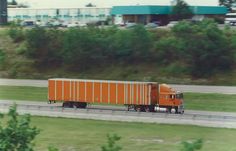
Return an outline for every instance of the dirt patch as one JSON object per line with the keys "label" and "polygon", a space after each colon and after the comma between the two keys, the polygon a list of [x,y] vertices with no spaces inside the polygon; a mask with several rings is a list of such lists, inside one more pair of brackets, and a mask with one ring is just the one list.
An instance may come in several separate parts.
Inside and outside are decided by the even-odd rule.
{"label": "dirt patch", "polygon": [[157,138],[134,138],[130,140],[133,140],[131,141],[142,142],[155,142],[162,143],[165,141],[163,139]]}

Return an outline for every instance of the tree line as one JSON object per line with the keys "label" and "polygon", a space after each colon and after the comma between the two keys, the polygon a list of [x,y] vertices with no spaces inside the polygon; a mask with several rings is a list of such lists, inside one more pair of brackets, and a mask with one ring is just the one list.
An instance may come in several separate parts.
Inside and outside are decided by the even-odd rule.
{"label": "tree line", "polygon": [[138,25],[130,29],[120,29],[116,27],[100,28],[95,27],[81,28],[71,28],[66,30],[54,29],[49,29],[37,27],[32,29],[26,30],[19,27],[14,27],[9,30],[9,34],[15,43],[24,42],[27,47],[20,53],[32,59],[37,67],[65,67],[69,70],[79,71],[91,68],[104,67],[113,64],[117,64],[121,63],[125,65],[132,64],[147,63],[155,63],[159,66],[164,67],[171,67],[170,73],[182,73],[191,75],[196,78],[201,77],[207,77],[217,72],[224,72],[229,71],[236,65],[236,47],[235,43],[236,39],[236,32],[227,27],[223,30],[219,29],[216,23],[212,20],[206,20],[196,23],[186,21],[182,21],[170,29],[155,29],[146,30],[143,25]]}

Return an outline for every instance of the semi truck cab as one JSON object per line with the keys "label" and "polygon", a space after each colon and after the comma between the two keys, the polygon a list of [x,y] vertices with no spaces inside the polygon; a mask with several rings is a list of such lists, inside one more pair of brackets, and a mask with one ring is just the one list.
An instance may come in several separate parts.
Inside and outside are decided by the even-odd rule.
{"label": "semi truck cab", "polygon": [[184,113],[184,106],[183,93],[175,90],[168,85],[164,84],[160,84],[159,87],[159,93],[158,106],[161,108],[166,108],[167,112],[169,112],[170,113],[172,109],[175,109],[175,113]]}

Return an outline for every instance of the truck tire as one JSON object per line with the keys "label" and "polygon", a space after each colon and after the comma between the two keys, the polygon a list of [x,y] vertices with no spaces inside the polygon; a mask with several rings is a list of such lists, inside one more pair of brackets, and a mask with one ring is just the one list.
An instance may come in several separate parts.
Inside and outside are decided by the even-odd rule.
{"label": "truck tire", "polygon": [[181,112],[178,112],[178,107],[175,107],[175,114],[179,114]]}
{"label": "truck tire", "polygon": [[70,102],[63,102],[62,107],[65,108],[70,108],[71,104]]}
{"label": "truck tire", "polygon": [[167,107],[166,113],[167,111],[167,113],[171,113],[171,109],[173,109],[171,107]]}
{"label": "truck tire", "polygon": [[145,106],[143,105],[135,105],[134,108],[135,111],[140,112],[145,112]]}
{"label": "truck tire", "polygon": [[155,105],[149,105],[149,111],[151,112],[155,112]]}
{"label": "truck tire", "polygon": [[78,108],[86,108],[87,107],[87,103],[85,102],[78,102]]}

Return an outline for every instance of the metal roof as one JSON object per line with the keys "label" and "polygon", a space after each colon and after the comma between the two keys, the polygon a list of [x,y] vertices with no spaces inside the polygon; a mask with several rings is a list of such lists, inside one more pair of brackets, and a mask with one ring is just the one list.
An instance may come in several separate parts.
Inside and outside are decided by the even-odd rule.
{"label": "metal roof", "polygon": [[[139,15],[144,14],[142,15],[155,14],[160,14],[164,15],[171,14],[172,6],[151,5],[150,5],[138,5],[134,6],[116,6],[112,7],[111,14],[114,15],[123,14],[128,15],[132,15],[136,14]],[[190,6],[190,8],[193,12],[193,13],[197,15],[208,14],[226,14],[227,12],[227,8],[223,6]]]}
{"label": "metal roof", "polygon": [[190,6],[190,8],[194,14],[202,15],[205,14],[214,14],[212,15],[217,14],[226,14],[228,11],[226,7],[222,6]]}
{"label": "metal roof", "polygon": [[169,11],[170,7],[168,6],[147,6],[144,5],[140,6],[116,6],[112,7],[111,13],[112,15],[119,14],[169,14],[170,10]]}
{"label": "metal roof", "polygon": [[137,81],[124,81],[108,80],[100,80],[84,79],[76,79],[60,78],[52,78],[47,80],[54,81],[70,81],[85,82],[91,82],[106,83],[118,83],[133,84],[157,84],[157,82],[153,82]]}

